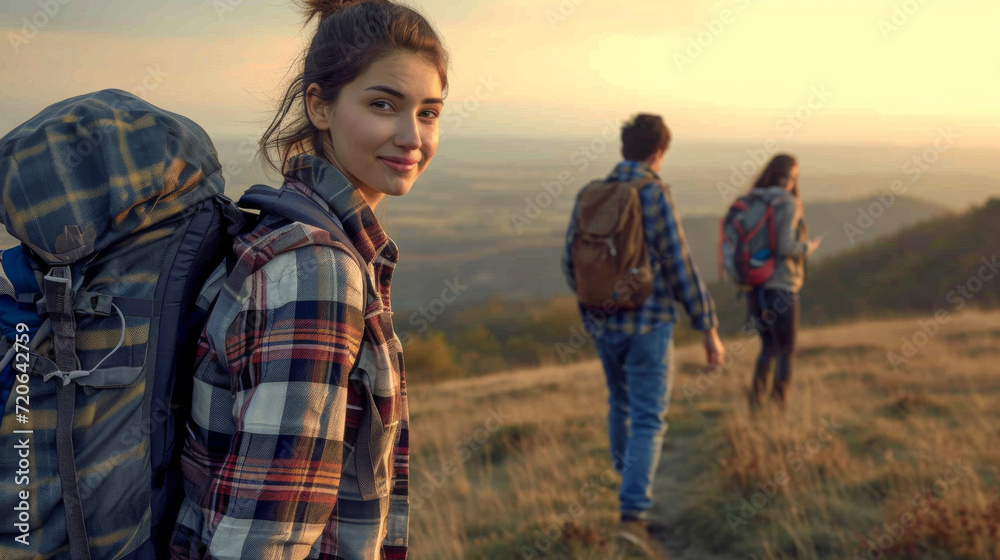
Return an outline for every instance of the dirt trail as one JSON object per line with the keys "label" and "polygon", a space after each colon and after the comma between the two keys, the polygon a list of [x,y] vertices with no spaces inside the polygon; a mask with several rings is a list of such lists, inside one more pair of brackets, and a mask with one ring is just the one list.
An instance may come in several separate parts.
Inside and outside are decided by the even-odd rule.
{"label": "dirt trail", "polygon": [[671,434],[669,430],[666,435],[654,487],[654,509],[651,513],[655,524],[663,524],[663,528],[652,527],[654,534],[666,547],[670,553],[672,560],[700,560],[707,559],[736,560],[740,557],[728,554],[719,554],[708,551],[676,529],[679,524],[681,512],[685,509],[685,504],[697,497],[692,495],[689,482],[693,474],[687,463],[688,459],[693,456],[700,436],[696,434]]}

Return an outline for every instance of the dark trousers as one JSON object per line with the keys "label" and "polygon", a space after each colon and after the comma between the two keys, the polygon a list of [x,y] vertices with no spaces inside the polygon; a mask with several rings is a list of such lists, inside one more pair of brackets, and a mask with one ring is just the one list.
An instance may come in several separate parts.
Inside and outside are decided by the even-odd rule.
{"label": "dark trousers", "polygon": [[800,311],[798,294],[785,290],[765,289],[758,287],[750,290],[747,297],[748,309],[748,321],[752,322],[762,340],[761,352],[756,362],[750,401],[752,406],[760,405],[766,392],[772,361],[777,362],[771,395],[771,400],[784,407],[791,376],[796,331],[798,326]]}

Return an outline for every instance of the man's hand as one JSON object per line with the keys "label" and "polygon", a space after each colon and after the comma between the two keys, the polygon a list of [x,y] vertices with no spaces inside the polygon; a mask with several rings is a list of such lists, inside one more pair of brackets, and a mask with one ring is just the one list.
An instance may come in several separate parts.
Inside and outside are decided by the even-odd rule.
{"label": "man's hand", "polygon": [[725,357],[725,351],[716,328],[704,331],[704,345],[706,352],[708,367],[719,366],[723,364]]}

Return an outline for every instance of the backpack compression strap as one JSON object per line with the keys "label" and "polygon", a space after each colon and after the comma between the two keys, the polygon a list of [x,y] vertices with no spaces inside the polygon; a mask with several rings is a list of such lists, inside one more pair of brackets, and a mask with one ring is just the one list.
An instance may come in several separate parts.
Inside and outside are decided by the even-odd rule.
{"label": "backpack compression strap", "polygon": [[366,296],[369,285],[366,262],[347,235],[339,221],[319,207],[313,200],[302,194],[284,189],[279,190],[265,185],[252,185],[239,200],[238,206],[260,210],[262,214],[275,214],[294,222],[299,222],[319,228],[329,232],[332,238],[346,247],[361,269],[364,285],[364,293]]}
{"label": "backpack compression strap", "polygon": [[[89,543],[78,485],[72,434],[76,397],[76,385],[64,376],[62,384],[57,385],[56,449],[59,475],[64,505],[70,556],[73,560],[90,560]],[[76,369],[74,301],[70,270],[68,266],[55,267],[44,278],[47,310],[51,321],[56,362],[60,372],[70,372]]]}

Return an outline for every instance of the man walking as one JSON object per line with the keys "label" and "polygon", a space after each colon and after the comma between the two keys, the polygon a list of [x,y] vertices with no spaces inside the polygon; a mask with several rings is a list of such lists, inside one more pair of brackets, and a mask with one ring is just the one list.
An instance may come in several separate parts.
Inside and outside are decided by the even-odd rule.
{"label": "man walking", "polygon": [[[691,319],[692,328],[704,332],[704,345],[709,366],[722,364],[725,352],[718,335],[714,304],[693,262],[670,191],[657,174],[670,141],[670,132],[660,116],[641,113],[622,127],[622,159],[603,181],[596,181],[579,192],[568,229],[562,264],[569,287],[577,294],[585,331],[594,337],[597,352],[603,364],[610,395],[609,430],[613,468],[623,476],[620,491],[621,522],[617,536],[654,558],[666,558],[665,552],[648,536],[647,515],[652,506],[652,488],[666,428],[665,420],[673,378],[673,331],[677,316],[673,301],[680,301]],[[621,268],[620,261],[629,250],[626,228],[642,229],[634,238],[648,250],[648,269],[631,263]],[[623,269],[605,301],[595,301],[593,282],[610,282],[600,266]],[[634,219],[605,215],[609,212],[623,214],[630,212],[629,204],[634,205]],[[617,230],[595,245],[596,232]],[[605,243],[610,247],[600,256],[592,247]],[[635,188],[637,199],[627,191]]]}

